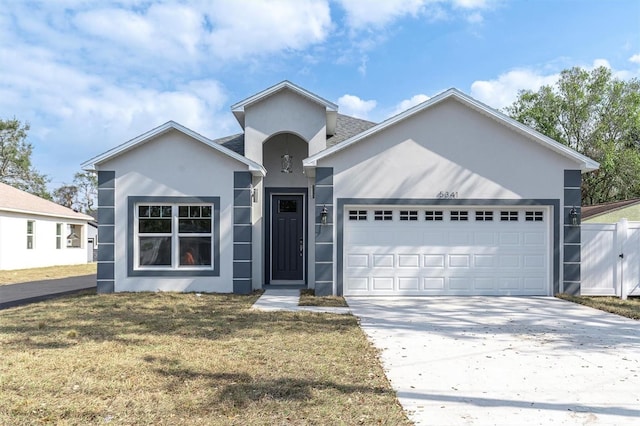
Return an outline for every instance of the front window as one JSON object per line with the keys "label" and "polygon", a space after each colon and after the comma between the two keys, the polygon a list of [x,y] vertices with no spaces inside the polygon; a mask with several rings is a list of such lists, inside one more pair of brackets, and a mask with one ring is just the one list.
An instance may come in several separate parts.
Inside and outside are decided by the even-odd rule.
{"label": "front window", "polygon": [[203,268],[210,269],[213,261],[212,239],[213,235],[212,218],[213,206],[209,204],[139,204],[136,208],[136,217],[137,260],[139,269],[152,268],[156,269]]}

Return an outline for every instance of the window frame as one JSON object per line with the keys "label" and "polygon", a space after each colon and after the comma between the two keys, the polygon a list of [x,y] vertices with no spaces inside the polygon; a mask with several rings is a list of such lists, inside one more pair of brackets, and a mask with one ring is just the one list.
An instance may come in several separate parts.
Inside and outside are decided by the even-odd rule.
{"label": "window frame", "polygon": [[[128,268],[128,276],[220,276],[220,197],[191,197],[169,196],[165,197],[149,196],[129,196],[128,202],[127,256]],[[139,265],[139,239],[141,235],[138,231],[138,209],[140,205],[172,205],[171,266]],[[187,235],[178,231],[179,206],[208,205],[212,207],[211,218],[211,257],[211,265],[180,265],[179,246],[180,236]],[[189,234],[189,236],[197,236],[201,234]]]}
{"label": "window frame", "polygon": [[27,220],[27,225],[26,234],[27,240],[26,249],[29,250],[34,250],[35,248],[35,231],[36,225],[35,220]]}
{"label": "window frame", "polygon": [[59,250],[63,248],[62,245],[62,231],[64,224],[65,223],[60,223],[56,223],[56,250]]}

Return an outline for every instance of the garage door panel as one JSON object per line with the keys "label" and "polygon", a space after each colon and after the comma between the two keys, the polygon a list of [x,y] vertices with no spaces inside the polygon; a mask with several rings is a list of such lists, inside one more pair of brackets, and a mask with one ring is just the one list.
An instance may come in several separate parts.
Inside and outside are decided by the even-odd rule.
{"label": "garage door panel", "polygon": [[392,254],[374,254],[373,257],[373,267],[376,268],[393,268],[394,266],[394,255]]}
{"label": "garage door panel", "polygon": [[[414,215],[416,207],[412,206],[400,215],[402,208],[384,208],[387,219],[375,221],[373,212],[381,208],[357,208],[370,211],[363,219],[345,221],[344,274],[344,291],[345,295],[366,294],[389,295],[397,294],[418,295],[422,294],[437,295],[519,295],[549,295],[550,270],[549,225],[547,221],[525,221],[524,213],[508,216],[510,220],[501,222],[500,207],[482,207],[480,214],[474,214],[473,208],[466,208],[468,221],[451,221],[447,208],[440,208],[442,220],[425,220],[425,208]],[[401,220],[402,217],[413,217],[417,220]],[[463,207],[449,209],[463,211]],[[482,213],[493,210],[492,214]]]}
{"label": "garage door panel", "polygon": [[398,268],[416,268],[420,266],[419,262],[420,256],[417,254],[398,254]]}
{"label": "garage door panel", "polygon": [[347,254],[347,260],[346,264],[347,268],[359,268],[357,267],[370,268],[369,259],[369,254]]}
{"label": "garage door panel", "polygon": [[420,281],[418,277],[399,277],[398,280],[398,289],[402,291],[413,291],[411,290],[418,291],[419,289],[419,285]]}
{"label": "garage door panel", "polygon": [[373,291],[377,291],[394,290],[394,277],[373,277],[372,282],[372,287]]}
{"label": "garage door panel", "polygon": [[448,261],[450,269],[451,268],[469,268],[470,264],[470,256],[465,254],[453,254],[448,256],[449,263]]}

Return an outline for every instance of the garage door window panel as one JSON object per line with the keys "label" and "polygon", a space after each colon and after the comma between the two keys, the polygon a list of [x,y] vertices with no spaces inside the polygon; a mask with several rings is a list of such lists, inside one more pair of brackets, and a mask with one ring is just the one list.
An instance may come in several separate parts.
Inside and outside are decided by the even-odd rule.
{"label": "garage door window panel", "polygon": [[455,222],[456,221],[468,221],[469,217],[468,211],[460,211],[454,210],[450,212],[450,220]]}

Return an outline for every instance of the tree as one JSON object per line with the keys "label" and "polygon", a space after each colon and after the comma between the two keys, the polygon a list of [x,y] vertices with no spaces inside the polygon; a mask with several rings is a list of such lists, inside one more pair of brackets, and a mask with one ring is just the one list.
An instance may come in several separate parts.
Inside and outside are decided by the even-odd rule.
{"label": "tree", "polygon": [[47,190],[46,186],[49,180],[46,175],[39,173],[31,164],[32,145],[26,139],[29,128],[29,124],[23,124],[15,118],[11,120],[4,120],[0,119],[0,182],[10,185],[33,194],[47,199],[51,198]]}
{"label": "tree", "polygon": [[77,186],[65,184],[58,188],[53,191],[53,201],[59,204],[68,208],[75,209],[77,203],[78,191]]}
{"label": "tree", "polygon": [[97,191],[98,183],[96,174],[89,172],[79,172],[74,175],[74,185],[77,189],[77,203],[78,209],[86,214],[93,215],[95,212],[95,207],[97,195]]}
{"label": "tree", "polygon": [[519,91],[518,99],[505,110],[511,117],[599,162],[600,170],[583,175],[582,198],[585,205],[640,196],[640,83],[636,78],[626,81],[614,78],[609,68],[601,67],[588,71],[577,67],[563,71],[554,86],[543,86],[537,91]]}
{"label": "tree", "polygon": [[91,215],[95,214],[95,207],[97,195],[97,177],[94,173],[88,172],[77,172],[74,176],[73,184],[64,184],[53,191],[53,198],[55,202],[66,207]]}

